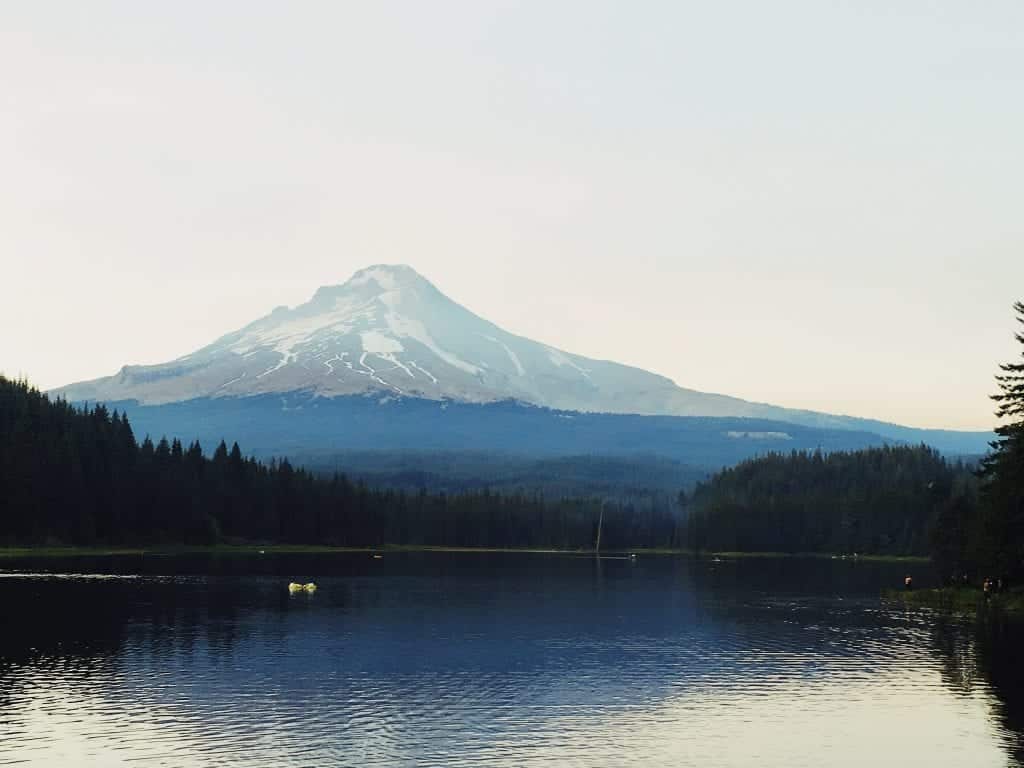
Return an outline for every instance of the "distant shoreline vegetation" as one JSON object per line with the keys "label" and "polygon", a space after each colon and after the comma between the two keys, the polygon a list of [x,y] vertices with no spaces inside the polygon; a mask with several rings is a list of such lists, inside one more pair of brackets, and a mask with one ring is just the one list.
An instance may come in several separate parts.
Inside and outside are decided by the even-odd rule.
{"label": "distant shoreline vegetation", "polygon": [[264,464],[221,441],[209,459],[197,441],[186,447],[176,439],[136,440],[127,416],[100,405],[79,409],[63,401],[53,401],[29,385],[0,377],[0,499],[0,545],[17,546],[91,545],[109,547],[147,545],[209,545],[235,540],[356,547],[394,545],[511,548],[592,549],[600,526],[603,549],[682,545],[679,511],[648,508],[590,498],[545,498],[540,494],[520,492],[497,494],[486,489],[453,494],[372,489],[339,473],[324,477],[294,466],[285,458]]}
{"label": "distant shoreline vegetation", "polygon": [[883,595],[886,599],[898,601],[910,606],[931,608],[938,611],[963,614],[975,614],[989,610],[1000,611],[1012,614],[1024,613],[1024,590],[1018,589],[990,594],[987,598],[982,590],[976,587],[942,587],[931,589],[897,590],[885,590]]}
{"label": "distant shoreline vegetation", "polygon": [[359,549],[394,547],[497,551],[516,550],[593,551],[600,527],[602,551],[719,552],[721,557],[857,555],[888,558],[926,555],[929,524],[954,495],[970,492],[971,474],[961,465],[950,465],[929,448],[898,447],[855,452],[771,454],[720,472],[688,497],[680,491],[678,507],[638,505],[592,497],[554,497],[514,490],[498,493],[485,489],[451,493],[371,488],[340,473],[324,475],[297,468],[285,459],[261,463],[222,441],[208,459],[197,441],[186,447],[176,440],[136,440],[127,416],[99,405],[84,409],[50,399],[25,383],[0,378],[0,490],[6,502],[0,512],[0,546],[174,549],[185,546],[223,547],[230,542],[263,542],[281,545]]}
{"label": "distant shoreline vegetation", "polygon": [[[137,547],[75,546],[40,546],[0,547],[0,559],[78,557],[153,557],[191,555],[217,555],[238,556],[291,555],[439,553],[468,554],[546,554],[594,557],[593,548],[583,549],[534,548],[522,547],[472,547],[413,545],[385,545],[377,547],[351,547],[320,545],[291,545],[248,543],[244,544],[226,544]],[[601,555],[641,554],[647,556],[685,557],[704,560],[783,559],[827,559],[854,562],[890,562],[927,563],[929,558],[917,556],[865,555],[848,555],[828,553],[744,552],[698,552],[683,548],[639,547],[619,550],[614,549],[602,550]]]}
{"label": "distant shoreline vegetation", "polygon": [[733,551],[772,551],[926,556],[931,553],[929,532],[944,510],[956,504],[973,504],[978,485],[972,467],[946,461],[938,452],[926,446],[910,447],[878,447],[854,452],[772,454],[725,469],[697,487],[687,502],[689,508],[686,541],[694,550]]}

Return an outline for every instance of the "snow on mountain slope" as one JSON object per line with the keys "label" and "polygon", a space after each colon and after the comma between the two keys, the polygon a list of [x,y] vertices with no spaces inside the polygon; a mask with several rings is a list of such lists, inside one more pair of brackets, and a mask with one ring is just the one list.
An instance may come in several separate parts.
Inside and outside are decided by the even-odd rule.
{"label": "snow on mountain slope", "polygon": [[377,266],[362,270],[343,285],[320,288],[309,302],[293,309],[282,308],[192,354],[166,364],[151,366],[127,366],[111,377],[65,387],[57,392],[71,399],[134,399],[150,405],[206,396],[217,397],[308,391],[326,397],[369,393],[482,402],[513,398],[543,405],[580,410],[634,410],[655,394],[670,398],[675,387],[668,379],[624,366],[588,360],[509,333],[456,304],[408,266]]}
{"label": "snow on mountain slope", "polygon": [[788,409],[680,388],[666,377],[617,363],[588,359],[509,333],[456,304],[409,266],[376,265],[360,271],[344,284],[320,288],[310,301],[292,309],[283,307],[189,355],[161,365],[125,367],[111,377],[70,385],[54,392],[72,401],[135,401],[148,405],[178,402],[202,397],[219,398],[303,392],[326,398],[350,395],[370,395],[383,398],[408,397],[481,403],[511,399],[562,410],[657,415],[754,417],[845,429],[877,429],[881,423]]}

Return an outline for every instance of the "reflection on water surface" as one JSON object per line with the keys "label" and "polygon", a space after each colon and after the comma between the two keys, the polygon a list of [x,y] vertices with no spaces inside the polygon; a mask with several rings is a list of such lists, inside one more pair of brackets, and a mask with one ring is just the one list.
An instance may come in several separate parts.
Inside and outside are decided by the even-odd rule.
{"label": "reflection on water surface", "polygon": [[[1021,754],[1019,627],[1005,621],[952,619],[879,601],[881,587],[899,583],[906,566],[814,560],[750,560],[716,563],[669,557],[642,557],[636,562],[567,556],[430,553],[401,555],[323,555],[199,558],[125,558],[8,562],[0,576],[0,597],[8,617],[0,644],[0,764],[113,766],[120,765],[419,765],[982,766],[1015,765]],[[289,595],[284,586],[290,581],[317,581],[316,595]]]}

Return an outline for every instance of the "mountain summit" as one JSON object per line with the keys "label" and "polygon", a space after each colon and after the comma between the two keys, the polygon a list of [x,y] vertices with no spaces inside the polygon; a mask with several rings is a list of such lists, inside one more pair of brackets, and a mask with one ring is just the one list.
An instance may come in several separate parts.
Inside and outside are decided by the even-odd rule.
{"label": "mountain summit", "polygon": [[[735,408],[720,408],[702,400],[707,397],[678,388],[669,379],[615,363],[593,361],[514,335],[459,306],[408,265],[378,265],[361,270],[342,285],[321,287],[307,303],[291,309],[285,306],[183,358],[159,366],[126,366],[112,377],[71,385],[56,392],[72,400],[136,400],[144,404],[170,403],[199,397],[233,397],[302,391],[325,397],[376,394],[480,402],[512,399],[567,410],[735,415]],[[700,396],[702,402],[687,404],[687,394]]]}
{"label": "mountain summit", "polygon": [[408,265],[374,265],[358,272],[342,285],[321,287],[308,302],[292,309],[283,307],[189,355],[167,363],[150,366],[125,366],[116,375],[65,387],[54,392],[72,401],[131,401],[150,406],[194,400],[300,393],[316,398],[364,396],[484,403],[513,400],[560,410],[649,415],[744,417],[769,419],[826,428],[871,430],[895,439],[917,439],[916,431],[872,421],[784,408],[681,388],[668,378],[625,365],[585,358],[508,332],[454,302]]}

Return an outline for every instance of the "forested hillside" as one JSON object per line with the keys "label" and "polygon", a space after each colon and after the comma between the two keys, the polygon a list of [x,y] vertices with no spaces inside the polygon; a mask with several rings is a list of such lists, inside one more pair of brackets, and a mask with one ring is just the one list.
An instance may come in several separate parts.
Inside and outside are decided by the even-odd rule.
{"label": "forested hillside", "polygon": [[748,461],[715,476],[710,482],[699,485],[689,502],[688,541],[693,548],[706,550],[910,554],[929,554],[929,531],[942,512],[956,504],[972,504],[977,489],[973,473],[961,463],[950,464],[934,450],[924,447],[885,447],[855,452],[778,454]]}
{"label": "forested hillside", "polygon": [[713,470],[693,466],[657,455],[606,456],[590,454],[542,458],[505,453],[476,451],[395,451],[349,452],[329,457],[297,454],[294,461],[312,471],[327,475],[342,467],[350,479],[363,481],[373,487],[417,492],[421,489],[451,494],[485,490],[506,494],[540,494],[547,498],[599,498],[619,505],[631,505],[636,509],[669,511],[676,509],[680,490],[692,491],[698,481],[709,479]]}
{"label": "forested hillside", "polygon": [[208,459],[197,441],[186,447],[176,440],[145,438],[139,445],[126,415],[98,406],[81,410],[61,401],[54,402],[25,383],[0,378],[0,543],[211,543],[227,539],[360,546],[392,544],[511,547],[591,548],[603,506],[603,546],[614,548],[678,545],[677,515],[587,499],[566,500],[519,493],[500,495],[484,491],[451,495],[370,489],[338,473],[326,478],[292,466],[286,459],[264,463],[243,456],[237,443],[230,448],[222,441]]}

